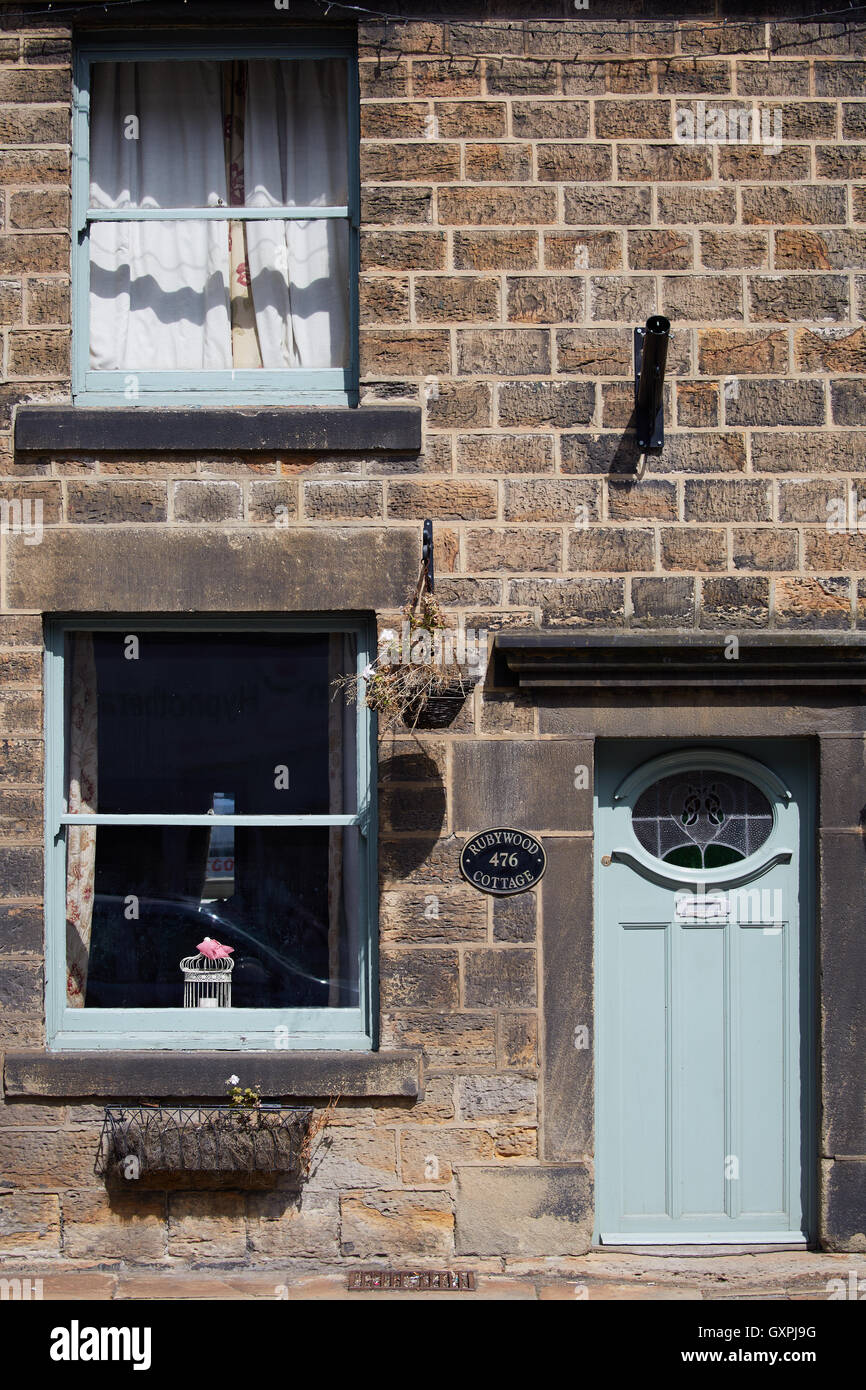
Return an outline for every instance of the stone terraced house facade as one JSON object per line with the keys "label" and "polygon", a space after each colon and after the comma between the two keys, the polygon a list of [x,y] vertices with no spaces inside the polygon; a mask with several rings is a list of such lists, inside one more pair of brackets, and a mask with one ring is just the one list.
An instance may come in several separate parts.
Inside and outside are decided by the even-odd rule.
{"label": "stone terraced house facade", "polygon": [[[592,1244],[803,1242],[837,1250],[866,1250],[866,742],[866,23],[749,17],[697,0],[673,21],[659,5],[509,1],[398,21],[304,3],[237,6],[154,3],[0,7],[0,503],[0,1053],[0,1254],[37,1272],[60,1262],[497,1268],[502,1260],[583,1254]],[[268,1183],[144,1171],[108,1182],[94,1161],[143,1101],[173,1109],[226,1102],[228,1076],[277,1104],[331,1109],[304,1183],[278,1172]],[[446,721],[393,728],[328,695],[328,681],[363,667],[411,594],[432,520],[436,597],[450,627],[482,635],[486,659]],[[461,850],[478,832],[506,827],[542,843],[547,867],[525,892],[489,893],[461,873]],[[178,948],[167,976],[162,936],[195,955],[201,933],[235,943],[234,1010],[182,1010]],[[635,430],[635,332],[654,314],[669,319],[662,447],[640,449]],[[154,218],[187,203],[200,219]]]}

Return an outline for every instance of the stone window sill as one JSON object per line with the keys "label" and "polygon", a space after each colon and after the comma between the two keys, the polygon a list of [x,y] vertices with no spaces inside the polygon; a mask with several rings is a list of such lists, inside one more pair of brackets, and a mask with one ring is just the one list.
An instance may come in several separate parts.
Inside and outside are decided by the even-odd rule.
{"label": "stone window sill", "polygon": [[50,1099],[67,1097],[101,1099],[143,1097],[158,1099],[226,1097],[226,1077],[234,1071],[259,1083],[264,1097],[296,1098],[341,1097],[421,1098],[423,1094],[421,1054],[409,1051],[377,1052],[156,1052],[63,1052],[13,1051],[5,1054],[3,1085],[6,1098]]}
{"label": "stone window sill", "polygon": [[213,408],[83,407],[65,404],[19,405],[15,418],[15,449],[22,452],[198,452],[347,452],[362,451],[418,453],[421,447],[421,408],[409,405],[262,407]]}

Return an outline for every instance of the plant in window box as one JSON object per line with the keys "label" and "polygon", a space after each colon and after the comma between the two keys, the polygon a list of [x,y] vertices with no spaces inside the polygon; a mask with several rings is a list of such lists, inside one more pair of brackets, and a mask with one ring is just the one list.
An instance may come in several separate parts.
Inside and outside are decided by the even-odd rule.
{"label": "plant in window box", "polygon": [[261,1092],[260,1086],[241,1088],[237,1075],[232,1075],[227,1080],[226,1084],[229,1088],[229,1101],[230,1111],[229,1118],[242,1128],[250,1126],[254,1118],[258,1119],[262,1107]]}
{"label": "plant in window box", "polygon": [[383,632],[378,657],[359,674],[338,677],[333,685],[344,690],[350,700],[360,699],[388,725],[403,725],[412,729],[446,727],[456,717],[477,677],[477,664],[460,662],[461,646],[433,594],[425,588],[423,569],[414,593],[402,610],[401,633]]}

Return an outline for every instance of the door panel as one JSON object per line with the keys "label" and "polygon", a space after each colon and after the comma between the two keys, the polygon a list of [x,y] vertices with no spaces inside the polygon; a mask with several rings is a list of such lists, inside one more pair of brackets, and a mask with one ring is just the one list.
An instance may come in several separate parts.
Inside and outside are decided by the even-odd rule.
{"label": "door panel", "polygon": [[[741,1104],[738,1129],[741,1169],[738,1189],[744,1214],[781,1213],[785,1206],[785,1171],[770,1161],[774,1150],[774,1136],[784,1132],[786,1083],[785,1063],[786,1045],[785,990],[787,970],[787,937],[791,926],[786,922],[778,936],[759,927],[740,925],[737,930],[739,1002],[735,1016],[738,1039],[737,1053],[749,1070],[748,1084],[738,1086]],[[766,1046],[767,1036],[784,1041],[778,1049]]]}
{"label": "door panel", "polygon": [[624,1153],[622,1159],[624,1210],[634,1216],[665,1212],[666,1084],[664,1060],[667,1053],[666,1012],[647,1007],[651,998],[666,997],[668,982],[667,924],[632,925],[623,929],[624,940],[619,955],[619,985],[616,1001],[634,1001],[634,1006],[623,1010],[619,1022],[623,1043],[620,1059],[620,1123],[629,1124],[637,1145],[646,1158],[639,1172]]}
{"label": "door panel", "polygon": [[802,852],[803,829],[810,827],[812,786],[807,745],[777,741],[721,746],[600,743],[597,757],[596,819],[597,1171],[599,1237],[611,1243],[797,1241],[805,1239],[808,1200],[801,1170],[801,1112],[809,1119],[808,1078],[801,1078],[800,1027],[806,996],[800,961],[810,962],[810,904]]}
{"label": "door panel", "polygon": [[675,1039],[673,1085],[678,1089],[681,1178],[680,1216],[705,1218],[705,1214],[724,1209],[725,1099],[725,927],[715,925],[678,931],[677,1006],[674,1012]]}

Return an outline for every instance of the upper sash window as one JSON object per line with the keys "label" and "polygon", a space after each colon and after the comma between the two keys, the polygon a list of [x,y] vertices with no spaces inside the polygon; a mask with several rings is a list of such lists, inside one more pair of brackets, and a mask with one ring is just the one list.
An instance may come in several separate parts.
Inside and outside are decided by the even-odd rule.
{"label": "upper sash window", "polygon": [[79,247],[76,269],[76,395],[134,403],[219,393],[278,403],[290,399],[333,402],[356,400],[357,152],[357,73],[348,52],[301,44],[286,49],[188,47],[148,52],[93,47],[79,53],[76,117],[76,213]]}

